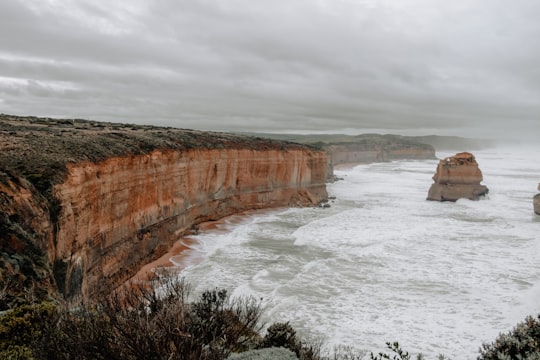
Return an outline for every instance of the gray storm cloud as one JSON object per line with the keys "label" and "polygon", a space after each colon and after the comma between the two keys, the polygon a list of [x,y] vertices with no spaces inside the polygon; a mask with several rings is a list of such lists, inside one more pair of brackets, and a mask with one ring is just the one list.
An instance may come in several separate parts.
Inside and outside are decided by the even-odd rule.
{"label": "gray storm cloud", "polygon": [[322,131],[381,129],[395,132],[416,131],[494,136],[520,136],[540,133],[540,72],[539,68],[540,2],[533,0],[517,0],[511,3],[501,0],[381,0],[363,1],[341,0],[286,0],[260,1],[238,0],[122,1],[29,0],[1,2],[0,7],[0,32],[11,35],[0,37],[0,112],[25,115],[75,117],[124,122],[147,123],[213,130]]}

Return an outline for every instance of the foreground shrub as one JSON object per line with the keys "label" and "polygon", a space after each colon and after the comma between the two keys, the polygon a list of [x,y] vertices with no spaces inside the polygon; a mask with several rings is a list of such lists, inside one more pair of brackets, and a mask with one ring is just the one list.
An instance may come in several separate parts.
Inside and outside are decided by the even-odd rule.
{"label": "foreground shrub", "polygon": [[153,287],[131,286],[97,303],[66,304],[55,306],[51,304],[18,307],[0,316],[0,358],[4,359],[128,359],[148,359],[217,360],[225,359],[230,353],[254,348],[261,340],[259,320],[261,313],[259,303],[251,298],[241,299],[230,299],[225,290],[204,291],[195,301],[188,303],[189,286],[180,280],[165,276]]}
{"label": "foreground shrub", "polygon": [[478,360],[540,360],[540,314],[537,318],[527,317],[524,322],[518,324],[509,332],[505,334],[500,334],[494,342],[490,344],[483,344],[479,354]]}
{"label": "foreground shrub", "polygon": [[[392,342],[394,343],[387,342],[386,344],[388,349],[395,354],[394,356],[384,353],[380,352],[375,357],[372,352],[370,356],[371,360],[393,359],[394,360],[411,360],[409,353],[405,351],[400,347],[398,342]],[[417,356],[417,360],[422,360],[423,356],[421,354]]]}
{"label": "foreground shrub", "polygon": [[[56,304],[47,302],[30,305],[23,305],[0,313],[0,359],[83,359],[133,360],[137,359],[164,360],[266,360],[277,359],[324,360],[364,360],[364,353],[345,347],[335,349],[333,354],[321,353],[321,345],[302,341],[289,323],[276,323],[269,326],[264,337],[260,335],[261,327],[260,320],[261,312],[260,302],[251,298],[231,299],[225,290],[208,290],[199,295],[194,301],[188,302],[190,287],[182,280],[167,276],[159,277],[155,287],[130,286],[96,303]],[[502,334],[491,344],[484,344],[477,360],[540,360],[540,316],[536,318],[529,317],[507,334]],[[386,343],[390,353],[371,354],[371,360],[412,360],[411,356],[396,343]],[[415,360],[427,359],[420,353]],[[435,359],[442,360],[447,358],[440,355]]]}
{"label": "foreground shrub", "polygon": [[4,313],[0,318],[0,359],[24,359],[31,358],[32,350],[31,345],[35,339],[41,337],[43,333],[43,325],[51,322],[55,315],[56,307],[51,303],[45,302],[32,305],[23,305]]}
{"label": "foreground shrub", "polygon": [[282,347],[290,350],[294,352],[298,355],[300,352],[301,345],[296,336],[296,332],[288,322],[286,323],[275,323],[270,326],[267,330],[267,332],[262,342],[261,343],[260,347],[264,348],[269,347]]}
{"label": "foreground shrub", "polygon": [[268,327],[267,332],[260,345],[259,348],[280,347],[288,349],[295,353],[298,359],[305,360],[317,360],[322,359],[321,354],[321,344],[312,344],[301,341],[297,338],[295,329],[287,322],[285,323],[275,323]]}
{"label": "foreground shrub", "polygon": [[[392,342],[394,343],[387,342],[386,344],[388,349],[395,355],[392,356],[391,354],[379,352],[376,356],[371,353],[370,358],[373,360],[381,360],[385,359],[400,360],[412,360],[411,356],[408,352],[403,350],[400,346],[398,342]],[[451,360],[444,355],[439,354],[436,359],[439,360]],[[416,360],[427,360],[422,353],[421,353],[416,356]]]}

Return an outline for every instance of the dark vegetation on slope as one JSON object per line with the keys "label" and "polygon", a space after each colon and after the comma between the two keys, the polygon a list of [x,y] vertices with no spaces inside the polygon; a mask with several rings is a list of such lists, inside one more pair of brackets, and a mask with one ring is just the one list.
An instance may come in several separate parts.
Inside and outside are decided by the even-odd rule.
{"label": "dark vegetation on slope", "polygon": [[[230,298],[225,290],[208,290],[191,300],[189,285],[178,278],[168,274],[158,277],[156,287],[140,287],[134,284],[96,302],[62,303],[44,302],[31,305],[22,305],[0,314],[0,359],[140,359],[219,360],[229,358],[239,360],[263,359],[270,360],[298,359],[313,360],[364,360],[365,353],[344,347],[326,351],[320,343],[302,340],[288,322],[273,323],[262,336],[263,325],[260,321],[262,313],[260,300],[252,298]],[[482,345],[477,360],[501,360],[540,359],[540,318],[529,317],[511,331],[501,335],[492,343]],[[397,360],[410,360],[414,357],[395,343],[387,343],[389,353],[370,354],[372,360],[392,359]],[[450,358],[439,354],[435,359],[441,360]],[[419,353],[414,359],[429,359]]]}
{"label": "dark vegetation on slope", "polygon": [[318,359],[318,348],[306,344],[297,339],[294,329],[287,323],[276,323],[269,327],[266,336],[261,335],[262,326],[260,321],[261,311],[260,301],[251,298],[231,299],[225,290],[213,290],[205,291],[189,303],[189,286],[177,278],[167,276],[161,278],[154,288],[130,286],[96,303],[83,302],[70,305],[47,302],[17,307],[0,316],[0,358],[5,359],[173,359],[185,360],[226,359],[230,354],[263,348],[284,347],[296,356],[306,359]]}
{"label": "dark vegetation on slope", "polygon": [[199,131],[143,125],[122,124],[73,119],[60,119],[29,117],[22,117],[0,114],[0,171],[27,178],[37,189],[44,193],[50,190],[51,184],[60,182],[65,171],[65,164],[86,161],[98,162],[111,157],[145,154],[157,149],[185,150],[190,149],[244,149],[263,150],[274,149],[283,150],[301,148],[299,144],[269,139],[224,133]]}

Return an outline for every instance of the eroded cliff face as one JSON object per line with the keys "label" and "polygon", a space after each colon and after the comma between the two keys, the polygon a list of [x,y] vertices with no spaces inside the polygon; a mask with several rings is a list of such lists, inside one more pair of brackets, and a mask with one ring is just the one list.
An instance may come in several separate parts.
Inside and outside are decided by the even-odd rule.
{"label": "eroded cliff face", "polygon": [[180,237],[197,224],[247,210],[281,206],[297,206],[314,205],[326,198],[325,176],[326,160],[323,153],[309,150],[267,151],[229,149],[225,150],[155,151],[148,155],[109,159],[99,164],[86,163],[68,165],[68,175],[65,182],[56,186],[54,193],[61,206],[54,250],[55,262],[62,261],[66,267],[64,291],[69,296],[81,293],[88,298],[98,288],[118,284],[131,276],[140,266],[162,255]]}
{"label": "eroded cliff face", "polygon": [[455,201],[461,198],[465,198],[473,200],[477,200],[482,196],[488,193],[488,188],[480,184],[483,179],[483,176],[480,170],[473,154],[467,152],[463,152],[447,158],[440,160],[435,174],[433,177],[434,182],[429,190],[427,199],[438,201]]}
{"label": "eroded cliff face", "polygon": [[324,146],[334,166],[342,164],[351,164],[368,163],[407,159],[410,160],[431,159],[435,158],[435,149],[429,145],[421,144],[417,145],[397,144],[373,144],[351,143],[333,144]]}
{"label": "eroded cliff face", "polygon": [[[0,293],[0,310],[16,302],[19,295],[34,294],[36,287],[50,290],[54,283],[66,297],[82,296],[90,298],[106,293],[133,276],[141,266],[163,255],[173,243],[197,224],[248,210],[273,207],[314,205],[327,198],[326,185],[327,156],[324,151],[302,145],[238,135],[166,128],[92,122],[80,120],[60,120],[0,115],[0,287],[13,295],[10,299]],[[42,291],[37,300],[48,297]]]}
{"label": "eroded cliff face", "polygon": [[47,259],[44,253],[52,241],[52,228],[47,203],[44,199],[36,195],[34,187],[27,181],[17,177],[0,172],[0,247],[2,251],[0,255],[0,310],[5,310],[13,303],[19,303],[22,299],[35,297],[41,299],[49,297],[54,281],[51,274]]}

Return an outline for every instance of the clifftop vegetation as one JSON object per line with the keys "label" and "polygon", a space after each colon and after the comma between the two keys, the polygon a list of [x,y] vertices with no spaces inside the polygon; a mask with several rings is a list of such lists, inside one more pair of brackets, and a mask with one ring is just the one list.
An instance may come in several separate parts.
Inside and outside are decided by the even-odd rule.
{"label": "clifftop vegetation", "polygon": [[359,144],[369,146],[373,146],[377,145],[391,148],[394,147],[415,147],[421,149],[432,149],[431,145],[414,137],[389,134],[382,135],[380,134],[363,134],[357,135],[331,134],[311,134],[307,135],[289,134],[268,134],[256,134],[259,136],[271,139],[289,141],[321,147],[332,145]]}
{"label": "clifftop vegetation", "polygon": [[46,191],[52,183],[59,182],[65,170],[65,163],[88,161],[97,162],[112,157],[145,154],[157,149],[170,150],[205,149],[223,149],[284,150],[302,148],[299,144],[276,140],[225,133],[190,130],[144,125],[121,124],[75,119],[59,119],[32,117],[23,117],[0,114],[0,173],[10,173],[27,179],[41,191]]}

